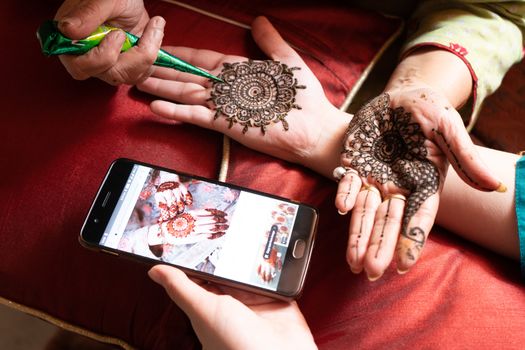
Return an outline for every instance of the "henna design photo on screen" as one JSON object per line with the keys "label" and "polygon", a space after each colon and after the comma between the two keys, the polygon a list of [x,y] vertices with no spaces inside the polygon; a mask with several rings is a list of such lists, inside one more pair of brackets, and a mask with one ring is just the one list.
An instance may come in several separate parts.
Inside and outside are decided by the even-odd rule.
{"label": "henna design photo on screen", "polygon": [[299,67],[289,67],[285,64],[273,60],[257,61],[249,60],[244,62],[224,63],[222,71],[218,76],[223,82],[212,81],[211,101],[215,104],[215,114],[214,119],[224,116],[229,123],[230,129],[236,122],[243,127],[242,133],[246,133],[250,127],[260,128],[264,135],[268,126],[273,123],[281,123],[285,132],[290,128],[285,118],[292,109],[302,109],[294,102],[298,89],[305,89],[307,86],[299,85],[292,71],[300,69]]}
{"label": "henna design photo on screen", "polygon": [[[427,139],[421,130],[420,125],[411,121],[411,114],[407,112],[401,107],[393,109],[389,106],[390,98],[388,94],[384,93],[371,101],[358,111],[350,123],[347,130],[344,154],[350,161],[350,167],[358,171],[359,175],[365,178],[369,177],[381,184],[385,184],[390,181],[400,188],[409,192],[403,218],[401,234],[415,243],[414,249],[421,250],[425,240],[425,234],[421,228],[417,227],[408,228],[409,221],[419,209],[424,201],[438,191],[440,181],[439,172],[436,166],[427,159],[427,150],[424,144]],[[411,255],[410,251],[406,254]]]}

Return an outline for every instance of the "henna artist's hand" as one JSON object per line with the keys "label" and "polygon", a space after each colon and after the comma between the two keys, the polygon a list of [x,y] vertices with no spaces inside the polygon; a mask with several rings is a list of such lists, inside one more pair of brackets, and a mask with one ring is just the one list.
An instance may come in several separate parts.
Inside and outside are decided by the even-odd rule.
{"label": "henna artist's hand", "polygon": [[264,349],[317,349],[313,337],[295,301],[288,303],[229,288],[208,284],[199,285],[188,278],[181,270],[165,265],[158,265],[149,270],[149,276],[156,282],[163,286],[170,297],[188,316],[197,335],[204,349]]}
{"label": "henna artist's hand", "polygon": [[226,55],[212,51],[178,47],[164,48],[186,61],[220,76],[226,83],[213,83],[206,79],[164,68],[156,68],[153,76],[137,86],[141,90],[180,103],[158,100],[151,102],[151,110],[160,116],[178,121],[191,123],[221,132],[251,148],[289,161],[302,164],[328,176],[340,151],[342,138],[350,116],[334,107],[327,99],[319,82],[301,58],[280,36],[266,18],[260,16],[252,23],[252,35],[259,46],[273,61],[249,61],[243,57]]}
{"label": "henna artist's hand", "polygon": [[347,171],[339,183],[336,205],[340,212],[346,212],[353,208],[350,227],[347,260],[353,272],[358,273],[364,268],[370,280],[380,278],[396,253],[398,271],[403,274],[417,261],[436,216],[441,192],[448,166],[447,158],[451,161],[465,182],[481,190],[492,191],[499,188],[500,182],[484,167],[461,121],[461,117],[444,97],[428,88],[389,94],[385,93],[366,104],[356,113],[349,126],[341,161]]}
{"label": "henna artist's hand", "polygon": [[162,41],[165,21],[162,17],[154,17],[150,19],[142,0],[65,0],[55,16],[60,30],[64,35],[72,39],[82,39],[93,33],[98,26],[105,23],[123,29],[141,37],[139,43],[122,54],[120,52],[125,39],[125,34],[120,31],[111,31],[98,46],[81,56],[61,55],[60,60],[72,77],[78,80],[82,80],[92,77],[97,77],[112,85],[125,84],[135,84],[147,78],[153,70],[152,65],[156,58]]}

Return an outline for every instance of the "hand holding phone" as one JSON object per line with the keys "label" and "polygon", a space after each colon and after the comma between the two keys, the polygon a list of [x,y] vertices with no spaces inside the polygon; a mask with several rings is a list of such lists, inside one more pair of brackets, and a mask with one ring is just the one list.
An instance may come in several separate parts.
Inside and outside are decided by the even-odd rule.
{"label": "hand holding phone", "polygon": [[317,223],[317,211],[309,206],[271,195],[130,160],[120,159],[112,164],[86,219],[79,239],[85,246],[117,255],[123,255],[151,263],[161,262],[175,266],[194,276],[210,281],[286,300],[296,298],[302,290],[313,245]]}
{"label": "hand holding phone", "polygon": [[[149,272],[150,277],[156,282],[163,286],[170,297],[189,317],[203,348],[240,349],[317,349],[313,337],[303,316],[296,302],[285,302],[225,287],[206,284],[200,285],[191,280],[181,271],[170,266],[159,265],[152,268]],[[221,294],[230,294],[232,298],[224,298]]]}

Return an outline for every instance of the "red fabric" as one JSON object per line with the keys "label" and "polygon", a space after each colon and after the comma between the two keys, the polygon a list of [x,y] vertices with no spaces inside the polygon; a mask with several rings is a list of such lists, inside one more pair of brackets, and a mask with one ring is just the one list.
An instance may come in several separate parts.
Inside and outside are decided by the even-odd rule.
{"label": "red fabric", "polygon": [[[85,215],[109,164],[117,157],[127,157],[209,177],[216,177],[221,156],[222,135],[188,125],[167,125],[154,121],[146,103],[151,98],[127,87],[114,88],[96,80],[77,82],[70,78],[56,58],[46,58],[41,55],[34,33],[41,22],[52,17],[61,1],[12,1],[0,2],[3,49],[0,63],[4,68],[2,100],[2,144],[0,149],[2,162],[0,217],[0,296],[47,313],[59,319],[100,334],[117,337],[141,349],[189,349],[200,347],[187,319],[146,275],[147,267],[131,261],[88,251],[78,244],[77,237]],[[318,206],[322,212],[319,233],[304,294],[299,302],[320,347],[326,349],[367,348],[448,348],[461,346],[518,348],[525,340],[525,291],[518,280],[518,265],[436,230],[432,234],[421,260],[413,270],[403,277],[389,270],[383,279],[373,283],[351,273],[344,260],[349,216],[340,217],[333,208],[334,183],[300,167],[254,152],[234,143],[228,181],[296,199]],[[380,47],[397,28],[398,23],[370,13],[349,9],[346,3],[324,2],[315,6],[290,3],[279,10],[269,2],[250,2],[250,11],[231,1],[220,6],[200,1],[191,2],[201,6],[210,6],[226,15],[248,23],[255,14],[264,13],[277,23],[285,38],[300,49],[304,58],[320,79],[333,104],[340,105],[358,77]],[[168,23],[165,43],[213,49],[257,58],[261,56],[246,30],[166,3],[154,2],[148,4],[152,14],[164,14]]]}

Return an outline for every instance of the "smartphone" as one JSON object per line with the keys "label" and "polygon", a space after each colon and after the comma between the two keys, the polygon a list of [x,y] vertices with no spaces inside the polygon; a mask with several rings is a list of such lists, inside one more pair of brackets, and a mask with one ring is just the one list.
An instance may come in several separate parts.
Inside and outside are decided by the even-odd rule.
{"label": "smartphone", "polygon": [[162,263],[174,265],[190,275],[213,282],[284,300],[296,299],[301,293],[313,248],[319,213],[314,207],[291,200],[233,185],[127,159],[118,159],[112,163],[100,187],[82,227],[79,239],[83,246],[115,255],[129,257],[153,264]]}

